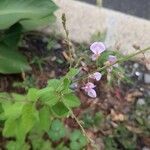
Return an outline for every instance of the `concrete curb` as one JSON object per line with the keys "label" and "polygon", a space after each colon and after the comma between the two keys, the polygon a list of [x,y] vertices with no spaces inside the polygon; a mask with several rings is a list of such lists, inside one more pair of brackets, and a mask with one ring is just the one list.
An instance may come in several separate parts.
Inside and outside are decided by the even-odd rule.
{"label": "concrete curb", "polygon": [[[67,25],[69,30],[70,36],[71,39],[76,42],[90,42],[90,39],[93,34],[97,32],[102,32],[107,31],[105,43],[108,47],[115,49],[117,46],[123,53],[127,54],[132,53],[136,50],[133,47],[133,45],[138,45],[141,49],[150,46],[150,21],[135,17],[118,12],[112,10],[101,8],[84,3],[76,1],[70,0],[54,0],[56,3],[60,8],[56,13],[57,19],[54,30],[58,33],[64,33],[61,22],[61,17],[62,13],[65,13],[67,18]],[[44,31],[48,33],[52,30],[48,28]],[[147,54],[148,58],[150,58],[150,52],[145,53]]]}

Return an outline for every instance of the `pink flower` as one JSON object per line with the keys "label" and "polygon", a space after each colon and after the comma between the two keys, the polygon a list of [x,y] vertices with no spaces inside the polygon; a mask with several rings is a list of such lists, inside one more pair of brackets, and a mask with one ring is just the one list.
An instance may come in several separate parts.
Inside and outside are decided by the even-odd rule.
{"label": "pink flower", "polygon": [[101,79],[102,75],[101,73],[97,72],[95,72],[95,73],[89,76],[91,78],[97,80],[95,81],[99,81]]}
{"label": "pink flower", "polygon": [[106,49],[105,45],[101,42],[95,42],[90,46],[90,50],[93,52],[92,59],[94,62],[97,58],[98,60],[98,58],[102,52],[104,52]]}
{"label": "pink flower", "polygon": [[96,98],[97,95],[95,90],[93,88],[97,87],[93,84],[94,83],[89,82],[83,87],[82,88],[88,95],[89,96],[93,98]]}
{"label": "pink flower", "polygon": [[[109,55],[108,60],[110,64],[114,64],[113,66],[115,67],[118,67],[118,64],[116,62],[117,62],[117,57],[112,55]],[[115,63],[116,63],[116,64]]]}

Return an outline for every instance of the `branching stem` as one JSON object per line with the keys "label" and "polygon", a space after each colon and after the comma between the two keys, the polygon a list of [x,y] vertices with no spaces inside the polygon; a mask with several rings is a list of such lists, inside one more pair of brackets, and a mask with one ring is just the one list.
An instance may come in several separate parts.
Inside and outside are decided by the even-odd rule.
{"label": "branching stem", "polygon": [[92,150],[98,150],[97,145],[95,143],[89,136],[86,132],[82,125],[81,124],[79,120],[75,115],[71,109],[70,107],[69,107],[65,104],[64,104],[68,109],[70,111],[71,115],[75,120],[76,122],[79,126],[82,131],[83,135],[87,138],[88,142],[90,142],[91,146],[95,149]]}
{"label": "branching stem", "polygon": [[[146,48],[137,52],[134,53],[126,56],[124,58],[118,59],[115,63],[103,66],[104,67],[100,67],[95,70],[91,72],[91,74],[97,71],[99,71],[99,72],[104,70],[114,65],[115,64],[119,63],[119,64],[124,62],[136,56],[149,50],[150,50],[150,47],[149,47],[147,48]],[[87,74],[84,76],[80,77],[80,79],[77,79],[72,82],[76,82],[84,80],[88,78]]]}

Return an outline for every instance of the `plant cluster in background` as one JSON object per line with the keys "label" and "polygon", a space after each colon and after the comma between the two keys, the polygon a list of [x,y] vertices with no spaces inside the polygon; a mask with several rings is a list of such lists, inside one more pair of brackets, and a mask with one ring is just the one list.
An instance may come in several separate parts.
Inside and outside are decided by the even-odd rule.
{"label": "plant cluster in background", "polygon": [[21,1],[15,0],[3,0],[1,1],[0,2],[0,20],[2,20],[0,23],[0,53],[1,57],[0,62],[0,73],[7,74],[24,72],[30,70],[31,68],[28,63],[26,58],[19,52],[19,44],[24,34],[28,32],[28,31],[32,31],[42,26],[46,26],[48,25],[55,20],[54,12],[57,8],[57,7],[52,0],[24,0],[19,0]]}

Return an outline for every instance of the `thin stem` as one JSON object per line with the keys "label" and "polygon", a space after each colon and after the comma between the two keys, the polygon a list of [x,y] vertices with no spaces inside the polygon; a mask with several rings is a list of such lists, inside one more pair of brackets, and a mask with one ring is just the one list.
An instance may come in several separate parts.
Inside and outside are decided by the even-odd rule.
{"label": "thin stem", "polygon": [[77,62],[74,68],[77,68],[80,63],[84,58],[85,57],[80,57]]}
{"label": "thin stem", "polygon": [[[102,71],[114,65],[115,64],[124,62],[134,57],[139,54],[143,53],[149,50],[150,50],[150,47],[144,49],[129,55],[124,57],[125,58],[118,59],[115,63],[107,65],[106,65],[102,67],[97,68],[96,72],[97,71]],[[89,77],[86,75],[82,77],[79,77],[81,78],[73,81],[73,82],[77,82],[85,79]],[[95,72],[95,70],[91,72],[91,74]]]}
{"label": "thin stem", "polygon": [[72,60],[73,58],[71,49],[69,35],[69,31],[67,30],[66,21],[66,16],[64,12],[62,15],[62,22],[63,26],[66,36],[66,40],[68,47],[69,52],[69,56],[70,60],[69,59],[70,63],[69,61],[70,65],[70,69],[72,66]]}
{"label": "thin stem", "polygon": [[98,71],[102,71],[107,68],[113,66],[114,64],[121,63],[130,59],[137,55],[145,52],[149,50],[150,50],[150,47],[149,47],[147,48],[146,48],[137,52],[124,57],[125,58],[118,59],[115,63],[108,65],[106,65],[100,68],[98,68]]}
{"label": "thin stem", "polygon": [[64,104],[68,109],[70,111],[71,115],[75,120],[81,129],[83,133],[83,134],[91,144],[91,145],[95,150],[99,150],[98,149],[95,143],[88,135],[83,127],[78,119],[73,112],[70,107],[68,107],[64,102]]}
{"label": "thin stem", "polygon": [[96,0],[96,5],[98,6],[102,6],[102,0]]}

